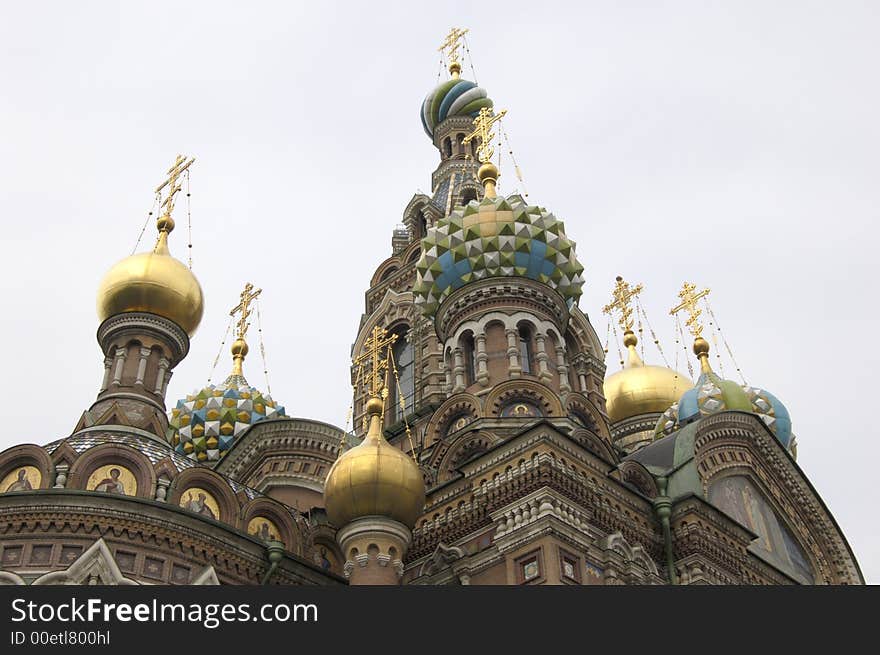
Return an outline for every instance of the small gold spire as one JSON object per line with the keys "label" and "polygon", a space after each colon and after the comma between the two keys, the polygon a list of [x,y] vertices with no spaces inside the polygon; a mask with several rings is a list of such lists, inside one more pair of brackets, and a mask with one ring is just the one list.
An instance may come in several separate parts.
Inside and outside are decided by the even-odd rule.
{"label": "small gold spire", "polygon": [[456,27],[453,27],[438,50],[440,52],[445,52],[448,61],[449,71],[453,79],[459,79],[461,70],[461,66],[459,60],[458,50],[461,44],[459,42],[462,38],[469,30],[466,28],[462,30]]}
{"label": "small gold spire", "polygon": [[679,294],[682,302],[670,310],[670,314],[674,315],[683,310],[687,311],[689,315],[686,325],[694,338],[693,350],[700,360],[702,373],[707,373],[711,371],[708,354],[710,349],[709,343],[701,336],[703,326],[699,318],[703,311],[697,306],[697,301],[711,293],[708,288],[694,294],[697,285],[685,282]]}
{"label": "small gold spire", "polygon": [[473,122],[474,130],[461,141],[465,145],[475,138],[481,139],[477,150],[477,157],[481,164],[477,174],[479,181],[483,184],[485,197],[492,198],[497,197],[496,186],[499,173],[498,169],[491,161],[494,151],[491,142],[495,135],[491,130],[493,124],[507,114],[507,110],[502,110],[496,114],[486,107],[482,107]]}
{"label": "small gold spire", "polygon": [[230,311],[230,316],[234,317],[237,313],[241,313],[237,323],[236,334],[237,338],[233,343],[231,349],[233,357],[233,364],[232,375],[243,375],[243,369],[242,365],[245,358],[249,351],[245,338],[250,324],[247,319],[251,314],[250,306],[251,302],[259,296],[262,290],[260,289],[253,291],[253,285],[247,282],[240,296],[240,303]]}

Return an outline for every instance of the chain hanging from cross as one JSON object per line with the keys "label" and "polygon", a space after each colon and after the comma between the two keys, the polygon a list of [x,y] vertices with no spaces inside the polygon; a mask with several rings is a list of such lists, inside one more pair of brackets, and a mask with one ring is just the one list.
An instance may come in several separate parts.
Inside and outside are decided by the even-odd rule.
{"label": "chain hanging from cross", "polygon": [[230,316],[234,318],[237,313],[241,313],[237,323],[237,338],[244,340],[250,324],[247,320],[251,314],[250,303],[260,295],[262,289],[253,290],[254,288],[252,284],[247,282],[240,296],[240,303],[230,311]]}
{"label": "chain hanging from cross", "polygon": [[460,41],[465,34],[469,31],[467,28],[462,30],[454,26],[438,49],[439,52],[443,52],[447,58],[450,71],[455,66],[460,67],[458,51],[461,45]]}
{"label": "chain hanging from cross", "polygon": [[465,145],[475,138],[479,138],[480,142],[477,151],[478,160],[482,163],[489,163],[494,155],[494,150],[491,143],[496,134],[492,131],[492,125],[506,115],[507,110],[502,110],[497,113],[493,113],[491,109],[486,107],[482,107],[479,112],[478,116],[473,120],[474,131],[464,137],[462,143]]}
{"label": "chain hanging from cross", "polygon": [[699,292],[695,293],[696,285],[691,283],[685,282],[681,290],[678,294],[682,302],[670,310],[670,314],[674,316],[683,310],[688,312],[689,316],[686,322],[686,325],[694,338],[696,339],[701,337],[703,326],[699,319],[702,311],[698,306],[697,301],[710,293],[710,289],[707,288]]}
{"label": "chain hanging from cross", "polygon": [[177,193],[181,190],[181,186],[178,181],[180,177],[195,161],[194,157],[187,158],[186,156],[178,154],[174,163],[167,171],[168,178],[160,184],[155,190],[156,195],[161,193],[164,188],[169,187],[165,198],[161,205],[161,215],[166,216],[171,216],[174,206],[174,199]]}
{"label": "chain hanging from cross", "polygon": [[632,316],[633,311],[631,304],[633,300],[640,294],[643,289],[643,284],[638,284],[632,288],[621,276],[616,276],[616,284],[613,293],[613,301],[604,307],[602,311],[613,318],[613,312],[619,312],[619,323],[624,332],[631,331],[634,323]]}

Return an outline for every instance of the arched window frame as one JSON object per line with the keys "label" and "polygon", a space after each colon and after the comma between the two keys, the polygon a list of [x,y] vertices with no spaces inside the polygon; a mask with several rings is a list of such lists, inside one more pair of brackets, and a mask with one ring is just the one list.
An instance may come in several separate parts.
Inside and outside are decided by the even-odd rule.
{"label": "arched window frame", "polygon": [[476,352],[475,341],[473,333],[469,331],[463,334],[460,340],[465,368],[465,378],[466,386],[470,386],[476,382],[476,372],[477,368],[476,361]]}
{"label": "arched window frame", "polygon": [[389,405],[386,409],[387,421],[389,425],[404,419],[404,413],[400,406],[401,391],[404,397],[407,412],[411,413],[414,405],[415,379],[414,346],[409,338],[411,330],[407,324],[402,323],[392,327],[389,332],[399,335],[392,347],[394,362],[397,372],[397,380],[392,373],[389,377]]}
{"label": "arched window frame", "polygon": [[534,368],[534,346],[532,342],[534,330],[527,323],[521,323],[517,326],[518,334],[520,365],[522,373],[531,375]]}

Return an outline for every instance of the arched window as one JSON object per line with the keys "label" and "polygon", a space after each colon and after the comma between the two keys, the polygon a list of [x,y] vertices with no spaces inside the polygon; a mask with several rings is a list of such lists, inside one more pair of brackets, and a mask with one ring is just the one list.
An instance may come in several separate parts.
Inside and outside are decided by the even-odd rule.
{"label": "arched window", "polygon": [[465,374],[467,387],[473,384],[476,380],[476,356],[474,339],[473,334],[469,332],[462,336],[461,342],[465,367]]}
{"label": "arched window", "polygon": [[405,405],[407,415],[413,411],[414,389],[414,359],[413,346],[409,339],[409,330],[407,326],[401,326],[391,331],[398,337],[392,347],[392,351],[398,379],[396,381],[393,375],[390,376],[390,405],[386,411],[392,423],[402,420],[404,416],[404,411],[401,406],[401,397]]}
{"label": "arched window", "polygon": [[469,202],[477,199],[477,195],[476,191],[472,188],[465,188],[461,193],[461,204],[466,206]]}
{"label": "arched window", "polygon": [[448,136],[444,141],[444,153],[447,158],[452,156],[452,144],[451,140]]}
{"label": "arched window", "polygon": [[531,374],[532,370],[532,362],[533,350],[531,342],[531,329],[526,325],[522,323],[519,327],[519,341],[520,361],[522,372],[526,374]]}
{"label": "arched window", "polygon": [[460,157],[464,156],[465,152],[465,147],[463,146],[464,134],[459,132],[457,135],[457,155]]}
{"label": "arched window", "polygon": [[419,211],[418,214],[419,237],[423,238],[427,233],[427,220],[425,215],[423,211]]}

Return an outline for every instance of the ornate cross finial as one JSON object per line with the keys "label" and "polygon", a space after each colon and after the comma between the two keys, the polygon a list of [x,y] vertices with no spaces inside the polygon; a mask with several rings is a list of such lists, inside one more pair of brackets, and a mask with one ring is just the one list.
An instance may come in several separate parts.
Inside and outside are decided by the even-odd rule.
{"label": "ornate cross finial", "polygon": [[697,339],[701,337],[703,326],[699,320],[702,311],[697,305],[698,300],[709,294],[710,289],[706,289],[694,294],[697,285],[685,282],[681,290],[678,294],[682,301],[680,304],[670,310],[670,314],[674,315],[685,309],[689,314],[686,324],[694,338]]}
{"label": "ornate cross finial", "polygon": [[643,289],[642,284],[638,284],[634,287],[630,287],[629,283],[625,281],[621,276],[616,276],[616,284],[613,293],[613,301],[609,304],[603,307],[603,313],[611,315],[616,311],[620,313],[619,320],[620,327],[626,332],[631,331],[633,326],[631,302],[634,298],[640,294]]}
{"label": "ornate cross finial", "polygon": [[237,324],[237,338],[243,340],[245,337],[250,324],[247,320],[251,313],[250,307],[250,303],[259,296],[262,290],[260,288],[253,292],[253,285],[248,282],[245,286],[243,291],[240,295],[240,303],[230,311],[230,316],[235,316],[236,312],[241,314]]}
{"label": "ornate cross finial", "polygon": [[447,57],[450,73],[457,78],[461,68],[458,55],[458,50],[460,46],[459,40],[468,32],[467,28],[462,30],[454,26],[450,31],[445,40],[438,50],[445,53]]}
{"label": "ornate cross finial", "polygon": [[486,107],[482,107],[473,122],[474,130],[463,139],[461,143],[466,144],[475,138],[479,137],[481,141],[478,148],[477,153],[478,158],[481,163],[490,163],[495,150],[491,147],[491,142],[495,135],[491,130],[493,124],[507,114],[507,109],[493,114],[491,109]]}
{"label": "ornate cross finial", "polygon": [[377,325],[373,329],[371,335],[364,344],[364,353],[356,358],[354,363],[360,367],[367,367],[369,371],[369,383],[365,381],[368,393],[371,397],[383,397],[388,392],[384,388],[385,384],[384,375],[389,365],[388,351],[398,338],[397,334],[388,334],[383,328]]}
{"label": "ornate cross finial", "polygon": [[157,195],[167,186],[169,187],[167,194],[161,206],[162,210],[161,215],[170,217],[174,207],[174,197],[181,189],[178,179],[182,173],[186,171],[195,161],[194,157],[191,158],[178,154],[174,164],[167,171],[168,178],[154,190]]}

